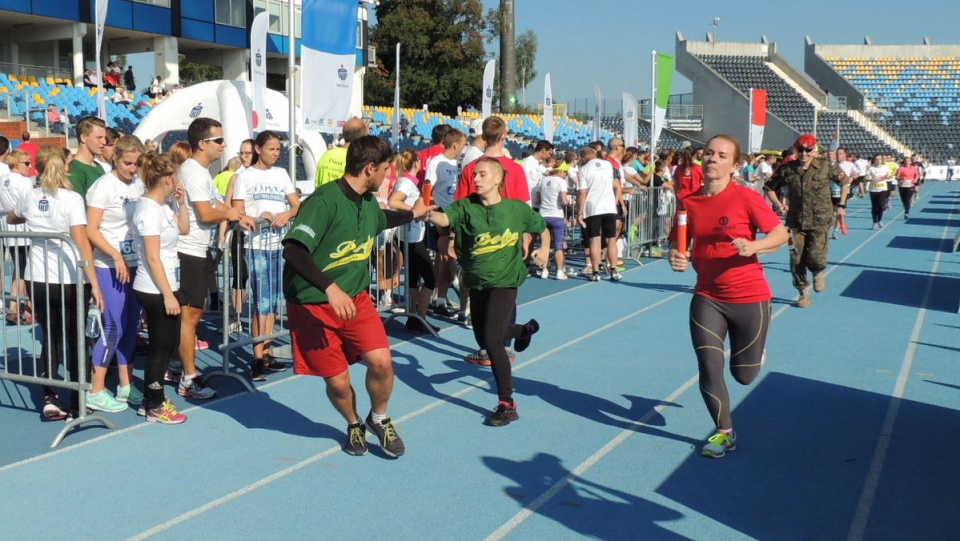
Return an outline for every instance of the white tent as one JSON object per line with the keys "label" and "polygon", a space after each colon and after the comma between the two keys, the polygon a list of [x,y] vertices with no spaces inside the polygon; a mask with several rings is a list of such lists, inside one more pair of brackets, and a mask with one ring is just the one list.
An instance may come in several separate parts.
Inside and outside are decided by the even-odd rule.
{"label": "white tent", "polygon": [[[210,164],[213,175],[223,169],[229,157],[237,155],[241,142],[252,137],[253,131],[251,124],[252,96],[252,86],[250,82],[218,80],[201,83],[178,90],[151,110],[133,134],[143,141],[152,140],[160,143],[167,133],[173,131],[185,131],[195,117],[209,117],[222,123],[226,145],[221,163]],[[319,133],[303,130],[299,107],[297,113],[297,133],[303,152],[302,156],[307,179],[297,179],[313,186],[317,161],[326,149],[326,145]],[[266,93],[266,115],[264,129],[282,132],[289,132],[289,107],[287,97],[279,92],[268,89]]]}

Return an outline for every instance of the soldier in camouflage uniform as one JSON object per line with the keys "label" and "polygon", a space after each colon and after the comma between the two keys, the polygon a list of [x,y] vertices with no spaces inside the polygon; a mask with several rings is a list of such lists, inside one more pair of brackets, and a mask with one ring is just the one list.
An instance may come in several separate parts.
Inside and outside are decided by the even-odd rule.
{"label": "soldier in camouflage uniform", "polygon": [[[786,215],[786,225],[790,231],[793,241],[790,264],[793,283],[800,293],[796,306],[805,308],[811,305],[807,270],[813,274],[813,291],[820,292],[826,288],[825,272],[827,260],[828,231],[834,216],[834,209],[831,199],[830,184],[836,183],[841,185],[841,200],[836,212],[837,217],[844,217],[849,187],[849,181],[841,170],[826,158],[817,156],[817,141],[813,134],[804,134],[793,144],[798,153],[797,159],[783,165],[764,186],[767,196],[776,208]],[[785,186],[788,200],[782,203],[777,195]]]}

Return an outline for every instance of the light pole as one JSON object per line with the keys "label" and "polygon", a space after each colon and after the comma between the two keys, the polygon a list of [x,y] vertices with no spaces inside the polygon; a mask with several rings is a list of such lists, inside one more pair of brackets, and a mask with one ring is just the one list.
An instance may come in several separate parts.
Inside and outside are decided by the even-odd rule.
{"label": "light pole", "polygon": [[713,29],[713,33],[712,31],[713,37],[715,42],[718,41],[717,36],[717,29],[719,26],[721,20],[721,16],[715,16],[712,21],[711,26]]}

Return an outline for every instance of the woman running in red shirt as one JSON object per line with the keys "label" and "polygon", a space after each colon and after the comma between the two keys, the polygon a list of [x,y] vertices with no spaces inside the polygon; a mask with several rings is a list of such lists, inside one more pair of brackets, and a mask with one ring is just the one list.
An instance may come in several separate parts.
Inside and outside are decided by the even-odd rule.
{"label": "woman running in red shirt", "polygon": [[[772,294],[756,255],[775,251],[789,240],[787,231],[760,193],[731,182],[732,174],[737,170],[741,149],[736,139],[728,135],[716,135],[708,141],[703,160],[703,186],[686,196],[681,203],[688,213],[688,237],[692,242],[692,256],[676,249],[677,227],[671,233],[670,265],[674,271],[684,272],[691,261],[698,276],[690,308],[690,331],[699,366],[701,393],[717,430],[702,448],[702,455],[718,458],[736,447],[729,397],[724,378],[724,339],[730,335],[730,371],[736,381],[746,386],[757,377],[765,359],[765,342],[770,318]],[[757,239],[758,231],[766,235]]]}

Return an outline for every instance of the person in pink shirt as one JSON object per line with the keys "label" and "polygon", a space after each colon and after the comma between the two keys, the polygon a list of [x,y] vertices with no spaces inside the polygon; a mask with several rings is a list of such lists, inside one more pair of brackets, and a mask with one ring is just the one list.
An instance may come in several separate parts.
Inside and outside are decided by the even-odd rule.
{"label": "person in pink shirt", "polygon": [[919,168],[913,161],[911,157],[906,157],[896,172],[896,178],[900,196],[904,210],[904,220],[909,219],[909,214],[914,195],[919,189],[918,181],[920,173]]}

